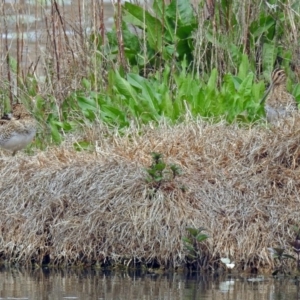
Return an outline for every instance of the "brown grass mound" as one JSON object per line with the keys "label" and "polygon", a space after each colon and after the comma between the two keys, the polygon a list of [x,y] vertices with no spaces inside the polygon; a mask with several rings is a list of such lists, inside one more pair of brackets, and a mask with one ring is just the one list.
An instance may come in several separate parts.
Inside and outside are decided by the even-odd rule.
{"label": "brown grass mound", "polygon": [[[91,263],[108,259],[127,261],[133,259],[147,261],[156,260],[163,264],[170,263],[177,265],[185,261],[186,252],[182,240],[187,234],[186,227],[205,227],[210,237],[205,243],[211,262],[220,257],[230,256],[236,261],[251,262],[258,266],[271,267],[272,263],[267,247],[286,246],[294,237],[291,226],[299,224],[300,216],[299,202],[300,122],[299,117],[292,123],[281,127],[267,128],[256,126],[243,129],[235,125],[229,126],[222,123],[212,125],[201,121],[190,122],[172,127],[163,124],[158,128],[132,129],[120,137],[117,133],[103,134],[95,142],[95,152],[75,152],[67,145],[42,152],[30,157],[20,153],[15,157],[1,156],[0,161],[2,176],[0,191],[1,228],[0,247],[2,257],[14,261],[27,262],[33,259],[39,262],[49,254],[53,263]],[[166,162],[180,164],[184,174],[173,181],[164,182],[156,193],[150,193],[151,186],[145,182],[146,175],[145,168],[151,164],[150,152],[161,152]]]}

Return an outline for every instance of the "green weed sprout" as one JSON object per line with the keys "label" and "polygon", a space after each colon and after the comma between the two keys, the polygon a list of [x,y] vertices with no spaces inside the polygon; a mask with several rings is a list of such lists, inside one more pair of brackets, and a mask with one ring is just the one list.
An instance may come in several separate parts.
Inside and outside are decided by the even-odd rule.
{"label": "green weed sprout", "polygon": [[189,261],[189,263],[188,264],[197,269],[204,265],[205,253],[204,255],[203,248],[203,242],[209,237],[206,233],[202,232],[206,230],[204,227],[196,228],[187,227],[186,230],[188,231],[189,235],[188,237],[183,237],[183,239],[184,245],[188,253],[187,257]]}

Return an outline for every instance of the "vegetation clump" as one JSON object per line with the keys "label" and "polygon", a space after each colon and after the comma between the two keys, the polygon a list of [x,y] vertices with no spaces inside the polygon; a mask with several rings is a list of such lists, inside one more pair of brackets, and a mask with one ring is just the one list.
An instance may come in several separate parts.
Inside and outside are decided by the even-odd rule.
{"label": "vegetation clump", "polygon": [[161,188],[162,184],[165,183],[170,183],[174,182],[176,176],[178,176],[181,174],[181,170],[179,166],[175,164],[169,164],[165,163],[161,154],[159,153],[153,152],[151,153],[152,159],[152,163],[150,167],[145,170],[149,174],[146,178],[146,180],[150,185],[153,189],[152,192],[156,193],[159,188]]}
{"label": "vegetation clump", "polygon": [[[16,262],[24,264],[34,261],[39,265],[50,257],[50,265],[103,265],[123,264],[127,267],[154,265],[174,268],[185,266],[189,261],[191,267],[213,270],[220,269],[220,257],[234,258],[235,270],[245,271],[253,269],[273,269],[273,261],[267,248],[283,248],[293,250],[289,243],[295,241],[294,226],[298,226],[300,217],[297,195],[299,187],[299,132],[300,118],[282,128],[251,127],[240,127],[236,125],[213,124],[199,120],[176,125],[161,124],[158,128],[149,126],[129,129],[121,134],[103,126],[93,143],[99,146],[93,150],[78,152],[73,149],[74,139],[59,147],[53,147],[29,157],[20,154],[14,158],[2,156],[0,163],[3,175],[0,188],[1,232],[0,246],[2,258],[11,263]],[[153,150],[182,168],[183,172],[179,182],[186,186],[185,192],[176,184],[169,188],[160,188],[149,197],[149,185],[145,168],[154,162],[150,155]],[[187,228],[205,228],[210,238],[205,239],[201,236],[189,237]],[[185,238],[189,238],[188,249],[186,243]]]}

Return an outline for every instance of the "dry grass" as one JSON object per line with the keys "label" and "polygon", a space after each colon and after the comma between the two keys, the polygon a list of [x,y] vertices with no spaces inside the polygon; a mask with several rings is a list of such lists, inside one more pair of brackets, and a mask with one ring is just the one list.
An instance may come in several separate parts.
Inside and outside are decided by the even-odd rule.
{"label": "dry grass", "polygon": [[[0,161],[2,176],[0,191],[1,228],[0,247],[2,257],[12,261],[28,262],[33,258],[39,263],[45,254],[49,254],[53,263],[104,262],[107,258],[127,264],[133,258],[147,262],[155,259],[164,264],[170,263],[174,266],[184,263],[186,253],[181,238],[187,235],[185,227],[206,227],[210,237],[206,242],[211,262],[219,257],[232,256],[236,262],[240,261],[251,262],[258,266],[271,267],[273,263],[266,247],[286,246],[294,237],[291,227],[298,224],[300,219],[299,201],[300,117],[292,123],[282,128],[268,128],[257,126],[250,128],[241,128],[236,125],[228,126],[222,123],[212,125],[201,121],[188,122],[173,127],[163,124],[158,128],[149,126],[142,129],[131,129],[122,136],[115,133],[105,134],[105,129],[94,128],[94,134],[99,133],[94,152],[76,152],[67,144],[30,156],[20,153],[15,157],[1,156]],[[165,182],[153,197],[149,197],[149,187],[145,181],[146,173],[144,168],[151,165],[151,151],[163,153],[166,162],[179,164],[185,173],[174,182]],[[188,189],[185,193],[179,187],[183,185]]]}

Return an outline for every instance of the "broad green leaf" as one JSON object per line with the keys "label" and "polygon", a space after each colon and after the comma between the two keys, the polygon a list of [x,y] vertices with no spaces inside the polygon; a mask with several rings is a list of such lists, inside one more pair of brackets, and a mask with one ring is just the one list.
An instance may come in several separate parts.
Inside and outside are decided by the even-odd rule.
{"label": "broad green leaf", "polygon": [[185,243],[192,244],[192,241],[187,237],[183,237],[182,239]]}
{"label": "broad green leaf", "polygon": [[110,123],[117,123],[122,127],[127,126],[129,125],[129,121],[128,123],[125,113],[119,109],[113,106],[104,104],[105,105],[101,105],[101,110],[100,114],[101,116],[104,121],[108,121]]}
{"label": "broad green leaf", "polygon": [[154,0],[152,6],[155,13],[161,20],[165,13],[165,7],[166,5],[164,1],[162,0]]}
{"label": "broad green leaf", "polygon": [[162,24],[160,20],[154,17],[147,11],[146,11],[141,7],[137,5],[133,4],[129,2],[125,2],[124,9],[125,14],[123,18],[125,22],[126,21],[140,27],[144,30],[144,24],[146,25],[147,39],[149,43],[150,47],[151,47],[157,51],[162,52],[163,31],[164,32]]}
{"label": "broad green leaf", "polygon": [[94,98],[86,97],[82,95],[78,95],[76,98],[79,106],[83,111],[88,110],[94,111],[98,109],[98,105]]}
{"label": "broad green leaf", "polygon": [[137,98],[137,94],[127,80],[120,76],[120,75],[117,71],[115,74],[115,80],[114,82],[115,86],[120,94],[131,99],[134,103],[134,104],[138,104]]}
{"label": "broad green leaf", "polygon": [[238,88],[239,88],[240,84],[242,81],[231,74],[225,74],[223,80],[223,84],[221,90],[222,93],[225,97],[229,95],[235,95]]}
{"label": "broad green leaf", "polygon": [[300,103],[300,84],[296,84],[293,91],[293,94],[297,102]]}
{"label": "broad green leaf", "polygon": [[154,167],[155,169],[155,170],[159,171],[163,171],[165,169],[166,165],[165,163],[157,163],[157,165],[156,163]]}
{"label": "broad green leaf", "polygon": [[146,170],[149,175],[153,176],[153,177],[157,175],[157,170],[150,168],[152,169],[148,169]]}
{"label": "broad green leaf", "polygon": [[263,70],[268,73],[271,74],[272,70],[273,72],[274,65],[277,55],[278,49],[275,45],[275,42],[269,43],[265,42],[263,45],[262,60]]}
{"label": "broad green leaf", "polygon": [[256,99],[256,102],[260,102],[261,99],[265,91],[265,85],[263,81],[261,81],[257,83],[253,83],[252,88],[252,94],[255,101]]}
{"label": "broad green leaf", "polygon": [[139,27],[142,29],[144,29],[145,25],[145,17],[146,11],[140,6],[129,2],[125,2],[125,4],[123,7],[124,12],[123,19],[124,21],[128,23]]}
{"label": "broad green leaf", "polygon": [[195,21],[195,17],[193,9],[190,2],[185,0],[172,0],[169,6],[167,7],[166,12],[168,16],[169,17],[175,20],[178,18],[178,21],[180,25],[184,25],[184,26],[192,23]]}
{"label": "broad green leaf", "polygon": [[194,228],[189,227],[185,229],[188,231],[193,237],[195,237],[199,234],[199,230],[195,228]]}
{"label": "broad green leaf", "polygon": [[229,46],[229,51],[232,59],[236,65],[241,61],[241,58],[243,54],[242,53],[241,49],[237,46],[235,44],[231,43]]}
{"label": "broad green leaf", "polygon": [[57,121],[56,123],[53,119],[53,121],[51,121],[50,125],[51,131],[51,135],[54,142],[59,144],[60,142],[61,144],[62,138],[62,137],[59,131],[57,125]]}
{"label": "broad green leaf", "polygon": [[179,39],[176,45],[176,47],[175,49],[177,53],[180,60],[184,57],[190,62],[194,61],[193,60],[193,52],[194,48],[191,48],[189,43],[189,39],[185,38],[186,39]]}
{"label": "broad green leaf", "polygon": [[147,34],[149,45],[154,49],[159,52],[162,52],[163,38],[164,30],[160,20],[157,19],[149,14],[146,14],[146,18]]}
{"label": "broad green leaf", "polygon": [[125,55],[130,65],[135,65],[137,62],[137,58],[141,53],[141,46],[140,41],[138,36],[130,30],[125,22],[122,23],[124,45]]}
{"label": "broad green leaf", "polygon": [[37,113],[42,111],[44,108],[46,102],[44,98],[40,95],[38,95],[34,98],[35,100],[35,108],[37,112]]}
{"label": "broad green leaf", "polygon": [[169,93],[167,91],[163,96],[162,94],[161,110],[164,116],[168,117],[169,118],[173,121],[175,121],[173,107],[173,103]]}
{"label": "broad green leaf", "polygon": [[252,87],[254,75],[253,73],[249,73],[245,79],[242,82],[238,90],[238,94],[244,98],[248,98],[251,97],[252,93]]}
{"label": "broad green leaf", "polygon": [[62,130],[68,131],[72,130],[73,126],[72,127],[71,123],[65,121],[65,122],[58,121],[56,120],[52,120],[51,123],[51,125],[55,125],[56,128],[59,129],[57,128],[64,129]]}
{"label": "broad green leaf", "polygon": [[217,78],[218,74],[217,69],[213,69],[211,72],[211,74],[209,80],[207,84],[207,91],[211,92],[216,90],[217,86]]}
{"label": "broad green leaf", "polygon": [[85,141],[79,141],[75,143],[74,142],[73,146],[76,151],[89,150],[87,149],[91,148],[92,144],[91,142]]}
{"label": "broad green leaf", "polygon": [[238,77],[243,80],[246,78],[249,72],[250,65],[249,63],[248,56],[244,54],[243,53],[242,58],[239,68]]}
{"label": "broad green leaf", "polygon": [[85,89],[90,90],[91,88],[91,82],[85,78],[82,79],[82,84]]}
{"label": "broad green leaf", "polygon": [[127,75],[128,81],[132,86],[133,86],[141,90],[140,103],[143,107],[144,111],[150,113],[153,117],[153,119],[158,119],[159,117],[160,108],[159,103],[159,98],[155,92],[153,88],[153,83],[152,85],[149,81],[142,77],[136,74],[131,73]]}
{"label": "broad green leaf", "polygon": [[154,0],[153,5],[152,7],[156,15],[154,16],[159,18],[164,26],[165,31],[164,34],[164,38],[169,41],[169,42],[174,43],[175,30],[174,23],[174,19],[172,18],[168,18],[166,11],[167,6],[165,2],[162,0]]}
{"label": "broad green leaf", "polygon": [[251,33],[255,38],[259,37],[264,33],[268,33],[268,32],[271,28],[271,27],[275,26],[275,20],[270,15],[264,16],[266,15],[261,14],[258,20],[256,19],[253,21],[249,28]]}
{"label": "broad green leaf", "polygon": [[163,176],[158,176],[154,178],[154,181],[159,182],[161,182],[163,180]]}
{"label": "broad green leaf", "polygon": [[185,247],[188,248],[186,249],[190,251],[190,255],[193,257],[195,257],[195,252],[196,252],[194,248],[194,247],[189,244],[185,244]]}
{"label": "broad green leaf", "polygon": [[201,242],[207,239],[209,237],[205,234],[198,234],[196,238],[197,241],[200,242]]}
{"label": "broad green leaf", "polygon": [[145,78],[137,74],[131,73],[130,72],[127,76],[128,83],[133,86],[141,90],[144,88]]}

